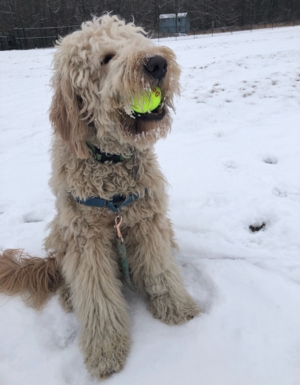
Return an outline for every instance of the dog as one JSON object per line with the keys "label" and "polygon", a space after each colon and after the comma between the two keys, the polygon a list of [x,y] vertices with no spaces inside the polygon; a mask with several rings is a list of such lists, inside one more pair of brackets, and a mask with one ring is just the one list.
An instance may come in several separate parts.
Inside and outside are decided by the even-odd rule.
{"label": "dog", "polygon": [[[200,308],[187,292],[178,268],[172,255],[172,250],[176,245],[172,224],[167,216],[168,198],[166,191],[167,183],[159,167],[153,147],[157,140],[166,137],[171,128],[170,109],[174,109],[173,98],[180,93],[180,69],[174,53],[167,47],[157,47],[147,36],[144,30],[115,16],[107,14],[82,24],[81,29],[59,40],[54,57],[52,84],[54,92],[50,112],[50,118],[54,131],[52,147],[52,175],[49,184],[56,198],[56,215],[49,226],[50,230],[44,244],[48,256],[44,258],[31,257],[18,250],[5,250],[0,257],[0,291],[9,294],[21,294],[29,304],[40,309],[51,293],[59,292],[59,300],[65,311],[74,311],[80,323],[79,343],[83,354],[86,367],[92,376],[101,379],[123,369],[130,347],[129,320],[127,312],[127,304],[122,293],[122,279],[126,278],[147,299],[152,316],[169,325],[182,324],[200,314]],[[132,110],[132,100],[147,90],[152,90],[158,86],[162,94],[161,104],[153,112],[137,113]],[[126,263],[124,271],[120,268],[120,248]],[[130,268],[130,275],[126,274],[126,266]]]}

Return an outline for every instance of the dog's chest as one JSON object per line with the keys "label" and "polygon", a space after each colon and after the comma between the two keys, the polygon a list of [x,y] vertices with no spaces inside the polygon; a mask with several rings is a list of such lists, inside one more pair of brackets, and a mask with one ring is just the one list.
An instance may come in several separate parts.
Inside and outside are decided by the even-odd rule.
{"label": "dog's chest", "polygon": [[155,168],[150,159],[146,156],[142,157],[134,156],[116,163],[109,161],[103,163],[91,158],[77,161],[75,166],[73,162],[66,165],[66,178],[69,191],[75,196],[86,199],[88,197],[100,197],[106,199],[110,199],[113,195],[120,194],[127,194],[144,191],[148,186],[149,173],[152,177],[155,172]]}

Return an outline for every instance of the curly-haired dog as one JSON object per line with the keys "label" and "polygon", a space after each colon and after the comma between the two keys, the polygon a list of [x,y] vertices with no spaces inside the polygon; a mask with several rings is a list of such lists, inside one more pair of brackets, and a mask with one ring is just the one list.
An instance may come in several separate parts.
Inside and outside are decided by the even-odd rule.
{"label": "curly-haired dog", "polygon": [[[57,213],[50,225],[51,230],[45,241],[45,247],[49,254],[46,259],[24,256],[16,250],[6,250],[0,259],[0,291],[10,294],[25,293],[29,302],[39,309],[49,294],[59,290],[61,303],[67,311],[74,310],[80,322],[80,344],[87,368],[92,376],[102,378],[123,368],[130,346],[129,323],[126,303],[121,288],[122,275],[118,258],[116,232],[114,228],[117,207],[121,207],[122,222],[121,229],[126,247],[132,282],[149,302],[149,308],[154,317],[168,324],[182,324],[197,315],[200,309],[184,288],[183,281],[172,255],[172,247],[176,246],[171,222],[167,217],[166,181],[159,168],[152,146],[160,138],[164,138],[170,130],[171,120],[169,109],[173,107],[173,95],[179,93],[179,80],[180,70],[173,53],[168,47],[157,47],[145,35],[144,30],[113,16],[106,15],[82,25],[82,29],[67,36],[58,43],[54,59],[54,75],[52,81],[54,92],[50,113],[50,117],[54,130],[52,157],[52,174],[50,185],[56,198]],[[160,106],[152,112],[140,115],[131,111],[133,97],[157,86],[161,87],[163,97]]]}

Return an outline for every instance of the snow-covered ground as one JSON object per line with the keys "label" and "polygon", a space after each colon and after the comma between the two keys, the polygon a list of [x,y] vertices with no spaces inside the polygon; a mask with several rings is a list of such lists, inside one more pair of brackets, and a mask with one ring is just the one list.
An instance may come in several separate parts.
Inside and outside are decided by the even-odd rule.
{"label": "snow-covered ground", "polygon": [[[125,370],[106,381],[111,385],[199,385],[300,385],[300,96],[300,26],[219,35],[160,40],[159,44],[171,47],[176,53],[182,68],[182,97],[177,102],[177,110],[171,135],[156,146],[162,168],[170,183],[170,215],[174,223],[180,250],[177,255],[188,289],[204,309],[204,314],[183,326],[169,327],[152,318],[143,300],[126,290],[132,324],[132,347]],[[0,140],[1,165],[0,170],[0,248],[23,248],[33,255],[44,256],[42,243],[47,231],[46,226],[54,214],[54,201],[47,184],[50,171],[49,153],[51,130],[47,115],[51,97],[49,85],[53,49],[0,52],[1,109],[0,114],[1,135]],[[20,299],[0,294],[0,385],[85,385],[97,383],[86,372],[77,343],[78,323],[74,314],[65,314],[54,296],[40,314],[26,307]],[[260,231],[252,232],[250,226],[263,227]]]}

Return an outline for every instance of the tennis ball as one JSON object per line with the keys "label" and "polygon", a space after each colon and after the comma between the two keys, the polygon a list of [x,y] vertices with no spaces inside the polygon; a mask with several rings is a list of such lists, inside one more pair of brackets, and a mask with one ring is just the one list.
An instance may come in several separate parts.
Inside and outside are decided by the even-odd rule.
{"label": "tennis ball", "polygon": [[158,87],[156,87],[150,91],[146,91],[142,93],[139,97],[134,97],[131,106],[132,110],[138,113],[142,113],[143,114],[154,110],[160,105],[162,97],[161,89]]}

